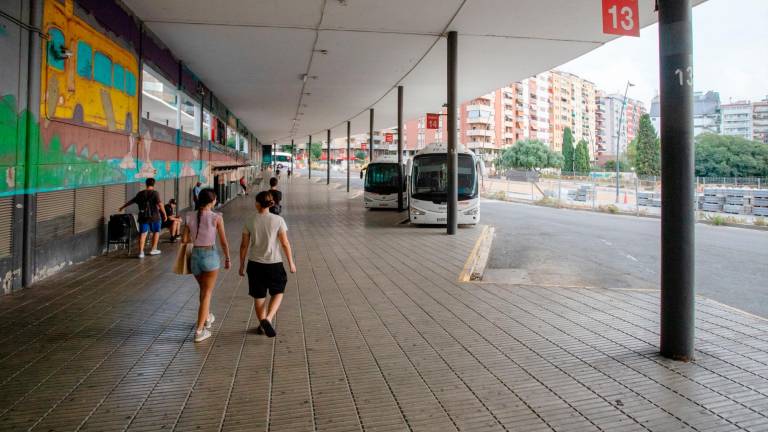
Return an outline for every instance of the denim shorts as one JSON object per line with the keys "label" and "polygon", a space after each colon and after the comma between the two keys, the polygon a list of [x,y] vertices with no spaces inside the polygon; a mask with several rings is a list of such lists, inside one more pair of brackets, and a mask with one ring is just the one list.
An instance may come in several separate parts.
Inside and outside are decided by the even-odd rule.
{"label": "denim shorts", "polygon": [[220,256],[218,250],[214,249],[197,248],[193,248],[190,259],[190,270],[194,276],[200,275],[203,272],[209,272],[217,270],[220,268]]}
{"label": "denim shorts", "polygon": [[162,227],[162,223],[159,221],[155,222],[141,223],[140,226],[140,233],[146,233],[150,231],[153,233],[158,233],[160,232]]}

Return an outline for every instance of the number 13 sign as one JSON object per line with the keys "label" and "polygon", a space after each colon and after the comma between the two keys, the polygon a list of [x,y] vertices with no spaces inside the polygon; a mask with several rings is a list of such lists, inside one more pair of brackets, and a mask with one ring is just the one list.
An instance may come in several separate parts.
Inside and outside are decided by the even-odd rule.
{"label": "number 13 sign", "polygon": [[610,34],[631,36],[640,37],[638,14],[638,0],[602,0],[603,33]]}

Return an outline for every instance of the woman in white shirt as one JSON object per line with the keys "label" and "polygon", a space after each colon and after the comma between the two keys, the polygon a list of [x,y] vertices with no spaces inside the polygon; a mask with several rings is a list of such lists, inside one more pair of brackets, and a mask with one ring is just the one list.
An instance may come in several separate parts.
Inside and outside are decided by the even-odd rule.
{"label": "woman in white shirt", "polygon": [[[290,272],[295,273],[296,269],[292,255],[292,251],[287,234],[287,227],[283,218],[268,211],[275,203],[270,191],[262,191],[255,196],[257,213],[246,221],[242,235],[242,239],[240,247],[240,277],[248,273],[249,293],[254,299],[255,310],[260,323],[257,333],[265,333],[269,338],[277,335],[272,323],[281,303],[287,281],[287,277],[283,264],[283,256],[287,261]],[[266,295],[268,291],[270,295],[270,301],[266,309]],[[283,255],[279,252],[282,247]],[[246,257],[248,261],[246,268]]]}

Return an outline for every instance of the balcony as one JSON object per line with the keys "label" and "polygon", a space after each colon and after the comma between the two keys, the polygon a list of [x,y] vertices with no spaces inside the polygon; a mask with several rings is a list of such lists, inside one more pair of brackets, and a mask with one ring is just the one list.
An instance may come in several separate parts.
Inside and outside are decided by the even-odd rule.
{"label": "balcony", "polygon": [[506,139],[515,139],[516,135],[515,133],[510,132],[506,132],[503,134],[503,138]]}
{"label": "balcony", "polygon": [[493,108],[489,105],[485,105],[473,104],[471,105],[467,105],[467,111],[471,111],[475,110],[489,112],[493,112]]}
{"label": "balcony", "polygon": [[470,129],[466,131],[466,136],[471,137],[478,136],[487,137],[491,137],[495,136],[495,131],[493,130],[481,129]]}

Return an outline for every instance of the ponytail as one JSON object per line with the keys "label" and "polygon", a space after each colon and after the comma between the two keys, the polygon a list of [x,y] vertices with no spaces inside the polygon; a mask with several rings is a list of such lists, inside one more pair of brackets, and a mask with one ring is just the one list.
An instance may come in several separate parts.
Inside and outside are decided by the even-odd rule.
{"label": "ponytail", "polygon": [[196,240],[198,235],[201,221],[201,215],[202,209],[217,199],[216,193],[213,189],[207,188],[200,191],[198,195],[198,205],[196,219],[197,217],[197,222],[195,238]]}

